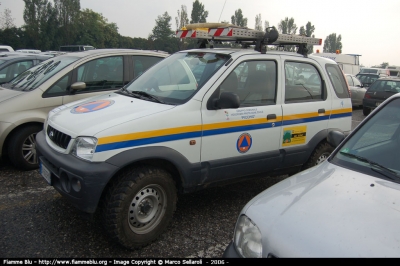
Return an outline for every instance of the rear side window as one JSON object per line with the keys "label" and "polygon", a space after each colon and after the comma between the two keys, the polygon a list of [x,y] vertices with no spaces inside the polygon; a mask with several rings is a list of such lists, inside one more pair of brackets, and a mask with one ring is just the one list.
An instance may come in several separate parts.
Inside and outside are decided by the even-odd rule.
{"label": "rear side window", "polygon": [[145,71],[152,66],[164,58],[160,57],[146,56],[138,56],[134,55],[132,57],[134,65],[134,78],[138,77],[139,76]]}
{"label": "rear side window", "polygon": [[312,101],[322,101],[326,99],[326,91],[324,86],[323,81],[316,67],[311,64],[302,62],[285,62],[285,103],[309,102]]}
{"label": "rear side window", "polygon": [[349,93],[347,85],[343,74],[341,69],[340,69],[338,65],[331,64],[327,64],[326,67],[327,72],[331,83],[338,98],[350,98]]}

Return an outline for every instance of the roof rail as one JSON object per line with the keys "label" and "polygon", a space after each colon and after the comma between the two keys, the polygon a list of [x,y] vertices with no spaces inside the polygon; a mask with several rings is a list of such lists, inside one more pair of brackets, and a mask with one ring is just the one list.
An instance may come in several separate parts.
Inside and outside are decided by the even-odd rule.
{"label": "roof rail", "polygon": [[265,54],[267,50],[267,45],[278,45],[276,46],[293,45],[298,46],[297,53],[301,54],[306,57],[308,52],[307,45],[322,45],[322,39],[290,34],[279,34],[275,27],[270,27],[263,31],[256,30],[245,27],[239,27],[231,24],[223,23],[199,23],[195,24],[189,24],[180,30],[175,31],[178,38],[190,38],[199,40],[199,48],[205,48],[208,43],[211,49],[214,47],[214,43],[231,42],[241,43],[243,47],[248,47],[251,45],[255,45],[255,50]]}

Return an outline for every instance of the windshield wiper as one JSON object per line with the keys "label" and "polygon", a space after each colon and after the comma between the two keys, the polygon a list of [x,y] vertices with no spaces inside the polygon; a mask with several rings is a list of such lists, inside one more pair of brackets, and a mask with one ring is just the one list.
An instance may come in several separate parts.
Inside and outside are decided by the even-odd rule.
{"label": "windshield wiper", "polygon": [[[400,179],[400,176],[394,171],[380,164],[370,160],[364,157],[356,155],[351,153],[343,152],[341,150],[340,154],[353,158],[354,158],[360,161],[367,163],[371,166],[376,167],[370,169],[381,174],[387,177],[392,180],[399,179]],[[391,175],[389,176],[388,174],[390,173]]]}
{"label": "windshield wiper", "polygon": [[153,95],[143,91],[130,91],[130,94],[135,95],[139,95],[147,99],[149,99],[153,101],[159,103],[164,103],[162,104],[166,103],[164,102],[157,97]]}

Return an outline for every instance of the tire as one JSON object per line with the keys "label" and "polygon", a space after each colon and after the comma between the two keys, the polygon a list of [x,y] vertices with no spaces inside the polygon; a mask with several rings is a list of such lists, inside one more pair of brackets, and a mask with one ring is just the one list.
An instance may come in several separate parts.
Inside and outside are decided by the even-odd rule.
{"label": "tire", "polygon": [[321,163],[327,159],[332,152],[333,152],[334,148],[326,142],[322,142],[317,146],[311,155],[308,161],[304,166],[303,169],[307,169],[311,167],[315,166]]}
{"label": "tire", "polygon": [[122,173],[109,190],[105,199],[103,209],[103,221],[106,231],[112,239],[126,248],[134,250],[145,246],[156,240],[168,227],[172,219],[173,214],[176,210],[177,194],[175,185],[169,173],[162,169],[149,166],[143,166],[129,169]]}
{"label": "tire", "polygon": [[364,116],[368,116],[370,114],[371,110],[370,108],[364,107],[363,108],[363,112]]}
{"label": "tire", "polygon": [[36,145],[36,134],[42,130],[44,126],[36,124],[37,125],[30,125],[24,126],[16,131],[12,133],[8,147],[8,156],[13,165],[19,169],[24,170],[33,170],[38,168],[38,160],[35,147]]}

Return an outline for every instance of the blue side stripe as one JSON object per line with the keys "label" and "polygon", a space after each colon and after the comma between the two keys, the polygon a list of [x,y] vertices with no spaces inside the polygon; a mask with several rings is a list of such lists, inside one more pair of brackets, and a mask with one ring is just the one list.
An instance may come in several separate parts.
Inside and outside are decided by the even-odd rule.
{"label": "blue side stripe", "polygon": [[[117,149],[133,147],[164,142],[192,138],[226,134],[236,132],[241,132],[261,129],[268,128],[272,128],[272,123],[264,123],[262,124],[251,125],[245,126],[240,126],[236,127],[219,129],[207,130],[203,132],[199,131],[186,133],[176,134],[165,136],[156,137],[134,140],[125,141],[113,143],[98,145],[96,148],[95,152],[100,152]],[[330,116],[321,116],[309,118],[299,119],[281,122],[274,122],[274,126],[282,126],[293,125],[302,123],[313,122],[332,119],[337,118],[341,118],[345,117],[352,116],[352,113],[345,113],[343,114],[335,114]]]}
{"label": "blue side stripe", "polygon": [[[243,126],[228,128],[219,129],[207,130],[203,132],[203,137],[208,136],[224,134],[236,132],[240,132],[254,130],[268,128],[272,128],[272,123],[265,123],[263,124],[259,124],[253,125]],[[276,126],[280,126],[283,124],[280,122],[273,122],[275,123],[274,127]]]}
{"label": "blue side stripe", "polygon": [[149,138],[134,140],[119,142],[100,145],[97,146],[95,152],[101,152],[109,150],[125,148],[138,146],[157,143],[177,140],[190,138],[201,137],[201,131],[195,131],[197,132],[193,132],[178,134]]}

